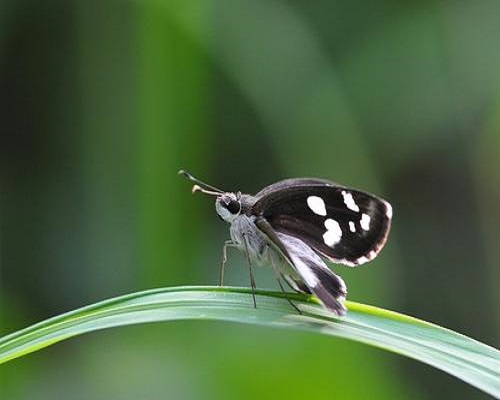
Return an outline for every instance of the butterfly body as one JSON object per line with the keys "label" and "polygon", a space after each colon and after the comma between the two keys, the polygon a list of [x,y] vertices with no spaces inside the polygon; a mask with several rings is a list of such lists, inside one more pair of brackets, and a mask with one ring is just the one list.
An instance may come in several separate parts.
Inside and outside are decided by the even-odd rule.
{"label": "butterfly body", "polygon": [[338,315],[345,314],[344,300],[347,294],[346,286],[342,279],[329,269],[323,259],[350,266],[356,266],[370,261],[379,253],[386,241],[392,217],[392,208],[388,202],[372,194],[342,186],[326,180],[311,178],[288,179],[268,186],[253,196],[236,192],[224,192],[200,181],[185,172],[180,172],[197,184],[192,189],[216,196],[216,211],[221,218],[230,224],[231,241],[227,244],[237,248],[246,254],[250,265],[269,266],[296,291],[315,294],[324,306]]}

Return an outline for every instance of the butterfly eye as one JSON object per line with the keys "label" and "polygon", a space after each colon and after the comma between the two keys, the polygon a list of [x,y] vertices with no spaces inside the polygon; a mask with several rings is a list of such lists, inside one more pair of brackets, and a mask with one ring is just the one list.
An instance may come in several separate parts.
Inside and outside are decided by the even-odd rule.
{"label": "butterfly eye", "polygon": [[236,200],[230,199],[228,203],[225,203],[225,206],[230,213],[233,214],[237,214],[240,212],[241,208],[241,204],[240,202]]}
{"label": "butterfly eye", "polygon": [[241,209],[241,203],[234,194],[228,194],[230,195],[225,195],[221,197],[221,202],[224,208],[226,209],[233,215],[239,214],[239,213]]}
{"label": "butterfly eye", "polygon": [[224,221],[231,222],[238,216],[241,210],[241,203],[238,199],[234,193],[226,193],[217,198],[216,203],[216,210],[218,214]]}

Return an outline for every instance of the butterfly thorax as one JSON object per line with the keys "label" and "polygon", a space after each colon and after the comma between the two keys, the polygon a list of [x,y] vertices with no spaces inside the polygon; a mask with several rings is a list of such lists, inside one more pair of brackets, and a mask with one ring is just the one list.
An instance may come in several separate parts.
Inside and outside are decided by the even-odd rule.
{"label": "butterfly thorax", "polygon": [[231,241],[233,245],[245,254],[252,265],[272,267],[278,271],[291,275],[295,274],[281,253],[271,244],[265,234],[256,227],[255,222],[257,216],[253,214],[252,208],[257,199],[253,196],[245,194],[229,192],[223,194],[216,199],[216,210],[218,214],[222,219],[231,224],[230,231]]}
{"label": "butterfly thorax", "polygon": [[256,228],[255,221],[256,217],[241,214],[233,220],[230,229],[230,234],[232,243],[247,256],[251,265],[259,266],[270,267],[279,275],[289,276],[294,278],[298,278],[297,272],[293,269],[281,253],[273,245],[265,235],[260,230]]}

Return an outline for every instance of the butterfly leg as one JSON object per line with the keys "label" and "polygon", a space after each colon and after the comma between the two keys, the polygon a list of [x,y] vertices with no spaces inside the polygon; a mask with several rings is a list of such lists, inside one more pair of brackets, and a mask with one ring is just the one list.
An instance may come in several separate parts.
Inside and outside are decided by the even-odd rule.
{"label": "butterfly leg", "polygon": [[224,276],[224,272],[227,261],[227,248],[230,247],[235,247],[235,244],[231,241],[233,240],[226,240],[224,243],[223,247],[222,256],[222,260],[220,268],[219,285],[219,286],[223,287]]}
{"label": "butterfly leg", "polygon": [[250,284],[251,282],[252,293],[254,308],[257,308],[256,303],[256,295],[255,297],[256,286],[254,277],[253,272],[253,267],[251,263],[249,255],[247,238],[245,234],[242,235],[245,247],[245,252],[247,260],[249,266]]}
{"label": "butterfly leg", "polygon": [[274,263],[274,261],[272,257],[270,257],[271,265],[276,277],[278,283],[280,288],[286,299],[289,303],[298,313],[302,315],[302,313],[300,309],[296,306],[288,296],[288,294],[285,290],[283,286],[281,280],[282,276],[284,280],[285,279],[283,275],[279,272]]}
{"label": "butterfly leg", "polygon": [[285,291],[280,278],[278,276],[277,280],[280,287],[280,288],[289,304],[300,314],[302,315],[302,312],[292,300],[288,297],[288,293]]}

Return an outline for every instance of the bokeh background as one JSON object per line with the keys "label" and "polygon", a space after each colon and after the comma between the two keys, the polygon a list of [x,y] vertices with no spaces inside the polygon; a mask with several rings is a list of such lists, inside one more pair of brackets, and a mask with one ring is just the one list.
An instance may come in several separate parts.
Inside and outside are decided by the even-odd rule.
{"label": "bokeh background", "polygon": [[[389,199],[394,207],[394,222],[389,242],[379,258],[362,268],[333,267],[349,284],[349,299],[404,312],[451,328],[493,345],[499,346],[500,126],[500,1],[375,1],[193,0],[135,1],[1,0],[0,11],[0,334],[5,334],[61,312],[121,294],[154,287],[216,284],[222,244],[228,227],[215,216],[212,199],[190,195],[190,184],[175,174],[180,167],[221,188],[251,192],[284,177],[318,176],[377,193]],[[221,323],[183,322],[128,327],[84,335],[0,367],[0,398],[5,399],[122,399],[155,398],[183,399],[328,398],[359,399],[486,399],[479,391],[423,364],[359,344],[308,334]],[[244,258],[232,251],[226,283],[248,286]],[[257,270],[258,287],[276,288],[271,271]]]}

